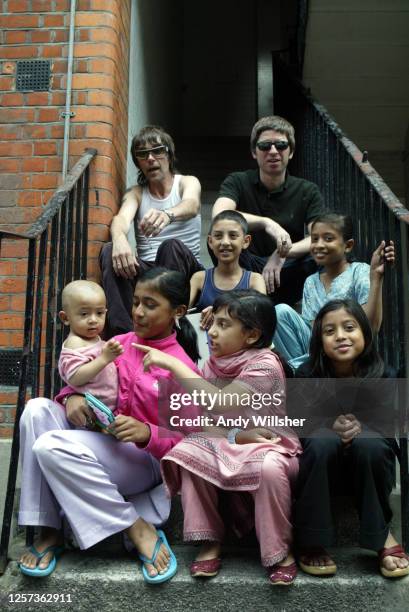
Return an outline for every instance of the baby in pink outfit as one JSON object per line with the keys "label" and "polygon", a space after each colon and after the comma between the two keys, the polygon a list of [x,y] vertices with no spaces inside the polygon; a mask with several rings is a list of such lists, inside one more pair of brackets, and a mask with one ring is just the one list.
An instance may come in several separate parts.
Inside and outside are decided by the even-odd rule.
{"label": "baby in pink outfit", "polygon": [[78,280],[70,283],[64,289],[62,295],[62,307],[59,316],[64,325],[69,326],[70,332],[62,347],[58,365],[60,375],[64,381],[79,393],[91,392],[114,412],[116,407],[118,394],[118,377],[114,359],[123,353],[123,347],[115,338],[105,342],[99,337],[105,325],[106,311],[106,298],[103,289],[96,283],[84,280]]}

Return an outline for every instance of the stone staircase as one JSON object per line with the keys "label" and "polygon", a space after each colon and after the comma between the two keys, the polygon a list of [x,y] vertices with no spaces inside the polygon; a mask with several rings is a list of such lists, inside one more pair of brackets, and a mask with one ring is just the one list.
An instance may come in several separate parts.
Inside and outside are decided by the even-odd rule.
{"label": "stone staircase", "polygon": [[[385,579],[379,574],[376,553],[355,547],[357,535],[357,520],[350,508],[350,501],[340,498],[336,507],[341,546],[331,550],[338,565],[337,575],[329,578],[314,578],[300,572],[294,585],[290,587],[271,587],[259,560],[257,544],[253,535],[240,542],[229,536],[223,555],[223,566],[218,576],[210,580],[192,579],[189,574],[189,565],[195,554],[195,546],[182,543],[182,513],[179,498],[174,498],[172,505],[172,512],[165,529],[178,561],[178,572],[172,580],[161,585],[152,586],[145,583],[135,554],[124,552],[121,536],[114,536],[87,551],[71,550],[62,557],[55,572],[49,577],[43,580],[26,577],[19,572],[16,561],[24,545],[22,534],[15,538],[10,549],[12,559],[4,576],[0,578],[0,609],[36,611],[43,609],[39,603],[26,603],[20,607],[7,602],[9,594],[37,593],[42,594],[64,594],[66,602],[52,603],[52,610],[67,610],[112,612],[122,610],[178,612],[183,610],[232,612],[244,608],[249,611],[275,610],[284,612],[347,611],[354,609],[358,611],[375,611],[391,609],[397,612],[407,611],[409,598],[409,577],[394,581]],[[395,511],[395,535],[399,535],[398,521],[399,491],[394,491],[391,501]],[[66,603],[69,595],[72,603]]]}

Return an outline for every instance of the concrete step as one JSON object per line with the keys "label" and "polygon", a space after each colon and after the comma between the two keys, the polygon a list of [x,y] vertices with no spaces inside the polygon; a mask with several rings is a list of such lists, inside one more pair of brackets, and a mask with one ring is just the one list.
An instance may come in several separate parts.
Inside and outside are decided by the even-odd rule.
{"label": "concrete step", "polygon": [[[8,604],[8,594],[27,593],[56,593],[70,595],[71,603],[52,604],[52,611],[75,610],[85,612],[98,610],[102,612],[136,610],[140,612],[193,610],[197,611],[220,610],[226,612],[244,609],[250,611],[313,612],[317,610],[334,612],[351,610],[364,611],[395,610],[394,612],[408,611],[409,577],[394,581],[383,578],[378,571],[378,562],[375,554],[361,549],[347,548],[332,551],[338,566],[338,574],[329,578],[315,578],[300,572],[295,583],[290,587],[271,587],[255,551],[244,548],[227,549],[223,556],[223,566],[219,575],[211,580],[195,580],[189,576],[189,565],[195,554],[195,546],[173,546],[178,562],[178,573],[171,581],[157,586],[151,586],[144,583],[138,562],[134,556],[123,553],[112,556],[93,554],[92,550],[85,552],[67,552],[61,559],[55,572],[48,578],[40,580],[23,576],[19,571],[15,561],[11,562],[4,576],[0,578],[0,605],[2,610],[13,610],[36,611],[46,608],[46,604]],[[17,546],[13,551],[14,555],[18,554]]]}

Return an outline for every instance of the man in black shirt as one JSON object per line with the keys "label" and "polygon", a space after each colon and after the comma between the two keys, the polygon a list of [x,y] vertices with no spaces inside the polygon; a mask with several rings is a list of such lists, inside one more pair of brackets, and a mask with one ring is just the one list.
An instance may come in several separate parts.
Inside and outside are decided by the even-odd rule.
{"label": "man in black shirt", "polygon": [[248,221],[252,239],[250,247],[240,256],[240,265],[246,269],[262,273],[265,280],[268,292],[272,294],[276,303],[284,302],[292,305],[302,297],[302,290],[305,278],[316,270],[315,264],[309,255],[310,241],[309,232],[312,221],[324,211],[322,195],[316,185],[306,180],[290,176],[287,171],[288,164],[293,155],[295,146],[294,129],[290,123],[277,115],[261,118],[254,126],[251,135],[251,152],[258,165],[258,169],[232,173],[223,182],[212,212],[213,216],[226,209],[234,209],[242,213]]}

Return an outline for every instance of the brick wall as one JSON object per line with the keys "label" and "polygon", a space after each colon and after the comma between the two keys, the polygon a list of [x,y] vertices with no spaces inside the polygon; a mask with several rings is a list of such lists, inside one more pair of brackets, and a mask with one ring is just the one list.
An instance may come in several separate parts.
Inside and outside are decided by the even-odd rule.
{"label": "brick wall", "polygon": [[[65,108],[65,98],[69,27],[69,0],[3,0],[0,24],[0,229],[24,230],[35,220],[61,181],[64,123],[61,113]],[[78,0],[75,25],[72,107],[74,114],[70,129],[69,169],[88,146],[96,148],[99,154],[92,164],[90,182],[89,277],[98,277],[97,257],[102,243],[108,239],[108,228],[125,184],[127,141],[128,74],[129,60],[130,0]],[[5,241],[2,247],[0,265],[0,348],[19,348],[22,343],[26,247],[21,243]],[[17,60],[49,59],[51,63],[51,79],[49,91],[33,92],[16,92],[16,74]],[[10,434],[14,393],[8,389],[0,397],[0,438]]]}

